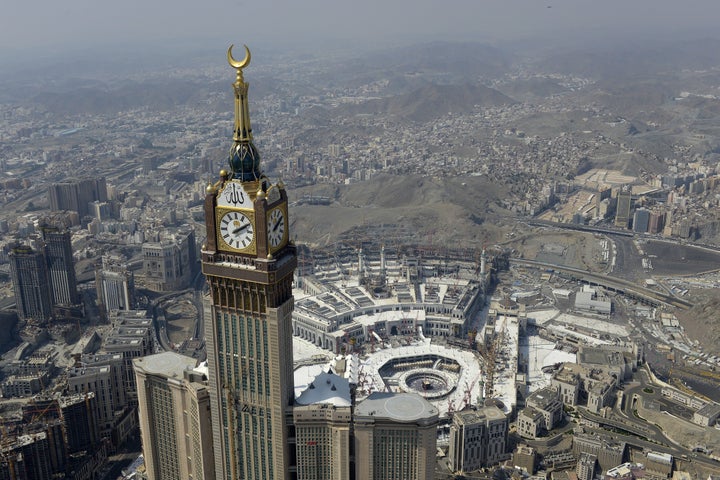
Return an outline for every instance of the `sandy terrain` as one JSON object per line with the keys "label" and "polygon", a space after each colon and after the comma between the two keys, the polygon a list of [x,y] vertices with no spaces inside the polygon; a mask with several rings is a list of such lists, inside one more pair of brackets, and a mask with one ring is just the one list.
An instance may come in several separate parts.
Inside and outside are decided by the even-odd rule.
{"label": "sandy terrain", "polygon": [[195,321],[197,317],[197,312],[193,304],[181,297],[170,302],[165,303],[164,306],[166,313],[168,339],[175,344],[181,344],[182,342],[191,338],[193,334],[195,325]]}
{"label": "sandy terrain", "polygon": [[699,445],[708,447],[720,445],[720,429],[701,427],[690,422],[657,410],[649,409],[642,405],[638,405],[638,414],[649,422],[658,425],[670,439],[683,446],[691,449]]}
{"label": "sandy terrain", "polygon": [[516,249],[527,259],[585,269],[595,272],[605,272],[608,266],[601,261],[603,252],[601,244],[602,238],[590,233],[564,231],[560,232],[543,232],[531,233],[505,244],[505,245]]}

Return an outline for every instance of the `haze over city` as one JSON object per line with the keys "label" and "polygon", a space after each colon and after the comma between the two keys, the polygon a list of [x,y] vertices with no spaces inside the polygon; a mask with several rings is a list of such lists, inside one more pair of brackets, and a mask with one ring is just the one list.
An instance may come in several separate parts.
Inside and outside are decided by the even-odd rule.
{"label": "haze over city", "polygon": [[0,480],[48,479],[419,480],[479,478],[486,480],[720,480],[720,74],[720,4],[707,0],[672,1],[496,0],[189,2],[10,1],[0,18]]}
{"label": "haze over city", "polygon": [[299,45],[347,46],[351,43],[357,48],[375,47],[396,42],[447,40],[482,40],[494,42],[543,38],[557,43],[640,36],[669,37],[692,32],[697,35],[712,33],[720,10],[720,5],[712,0],[689,0],[680,2],[671,0],[598,1],[588,0],[449,0],[384,1],[372,0],[360,2],[321,0],[304,1],[274,0],[260,2],[242,1],[154,1],[96,2],[89,0],[70,0],[61,2],[9,0],[5,2],[0,20],[0,51],[4,54],[29,55],[31,61],[45,61],[47,56],[99,48],[119,49],[144,47],[152,50],[161,45],[169,49],[188,48],[194,45],[222,46],[230,42],[248,42],[258,48]]}

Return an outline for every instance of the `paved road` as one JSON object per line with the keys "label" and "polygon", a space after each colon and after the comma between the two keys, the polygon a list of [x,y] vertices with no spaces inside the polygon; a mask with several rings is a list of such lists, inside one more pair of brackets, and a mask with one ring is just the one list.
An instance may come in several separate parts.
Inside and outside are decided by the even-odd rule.
{"label": "paved road", "polygon": [[532,267],[549,269],[554,271],[569,278],[593,285],[601,285],[610,290],[622,293],[626,296],[640,300],[652,304],[664,304],[684,308],[689,308],[693,305],[685,300],[668,294],[643,287],[633,282],[616,277],[591,272],[576,268],[551,264],[525,259],[511,258],[509,263],[523,265]]}
{"label": "paved road", "polygon": [[644,273],[641,258],[638,253],[632,238],[621,236],[614,236],[612,239],[615,246],[616,256],[616,260],[612,275],[624,279],[634,281],[643,280],[648,277]]}

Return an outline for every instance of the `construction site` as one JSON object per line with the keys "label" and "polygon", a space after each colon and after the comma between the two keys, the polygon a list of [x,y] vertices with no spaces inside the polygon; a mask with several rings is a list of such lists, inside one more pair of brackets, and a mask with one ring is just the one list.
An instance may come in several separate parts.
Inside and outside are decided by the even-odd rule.
{"label": "construction site", "polygon": [[[599,393],[588,391],[582,401],[600,411],[613,407],[616,393],[645,359],[644,343],[649,340],[676,350],[691,345],[674,322],[662,319],[673,318],[670,312],[598,286],[586,285],[546,268],[512,264],[508,251],[497,248],[474,251],[427,248],[390,247],[376,242],[355,242],[313,251],[303,250],[294,293],[296,304],[293,320],[296,355],[296,392],[308,385],[312,369],[326,370],[340,360],[359,401],[374,392],[409,392],[421,395],[438,409],[442,418],[449,422],[455,412],[490,404],[498,406],[512,421],[535,391],[549,387],[556,388],[555,379],[567,364],[567,371],[588,372]],[[699,395],[698,406],[708,404]]]}

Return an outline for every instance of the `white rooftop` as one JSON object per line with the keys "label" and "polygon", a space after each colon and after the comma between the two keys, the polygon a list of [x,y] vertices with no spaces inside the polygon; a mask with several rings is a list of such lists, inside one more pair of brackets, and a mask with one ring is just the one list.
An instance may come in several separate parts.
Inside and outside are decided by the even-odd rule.
{"label": "white rooftop", "polygon": [[551,374],[544,374],[541,368],[559,363],[569,362],[576,363],[576,354],[555,349],[555,342],[544,339],[536,335],[527,336],[528,343],[520,345],[520,354],[528,359],[528,381],[530,393],[550,385]]}
{"label": "white rooftop", "polygon": [[[453,374],[456,378],[455,388],[448,397],[441,400],[429,400],[442,414],[446,413],[451,404],[456,411],[462,409],[466,400],[473,404],[478,403],[483,394],[483,374],[480,362],[472,352],[433,344],[427,338],[426,341],[407,346],[379,350],[369,356],[361,362],[359,375],[362,379],[358,394],[359,398],[363,391],[367,393],[390,391],[391,387],[387,386],[385,382],[379,373],[379,369],[391,360],[414,357],[433,354],[452,359],[461,367],[457,374]],[[400,391],[397,386],[394,391]]]}
{"label": "white rooftop", "polygon": [[516,317],[499,316],[496,321],[495,326],[495,330],[497,334],[503,333],[504,341],[496,362],[501,367],[497,369],[494,381],[494,393],[492,398],[501,400],[504,405],[503,412],[508,414],[516,407],[516,377],[518,369],[518,357],[519,327],[518,322]]}
{"label": "white rooftop", "polygon": [[337,375],[324,372],[317,375],[306,387],[299,396],[296,396],[296,402],[301,405],[324,404],[331,404],[335,406],[342,407],[351,406],[351,400],[349,384],[348,380]]}
{"label": "white rooftop", "polygon": [[407,393],[395,393],[375,392],[364,400],[358,403],[355,409],[356,416],[369,416],[403,422],[410,422],[437,417],[439,413],[438,409],[429,402],[417,394]]}
{"label": "white rooftop", "polygon": [[178,377],[182,378],[185,370],[189,368],[194,370],[197,359],[170,351],[161,353],[133,359],[134,368],[142,370],[145,374],[156,375],[160,375],[168,377]]}

